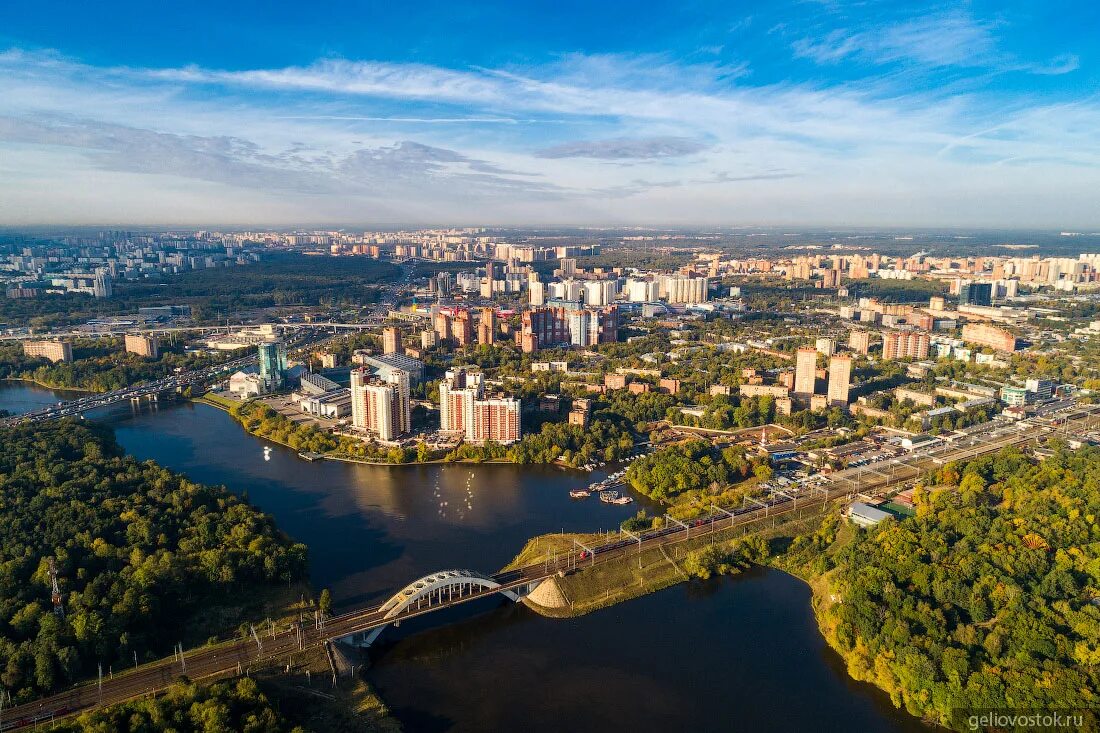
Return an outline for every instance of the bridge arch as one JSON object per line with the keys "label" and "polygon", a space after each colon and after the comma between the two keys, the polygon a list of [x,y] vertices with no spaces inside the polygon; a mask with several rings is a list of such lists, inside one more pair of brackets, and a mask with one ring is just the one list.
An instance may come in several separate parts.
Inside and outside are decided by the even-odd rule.
{"label": "bridge arch", "polygon": [[424,610],[458,601],[476,593],[481,595],[484,591],[497,592],[513,601],[520,601],[521,592],[503,588],[500,583],[480,573],[469,570],[454,569],[441,571],[427,575],[407,585],[388,599],[379,609],[382,614],[382,623],[367,630],[345,637],[344,641],[363,647],[370,646],[390,624],[399,624],[401,615],[409,610]]}
{"label": "bridge arch", "polygon": [[[456,594],[460,597],[476,589],[493,590],[500,588],[500,584],[474,571],[457,569],[437,572],[425,576],[411,583],[393,595],[381,608],[386,619],[393,619],[414,605],[418,607],[423,603],[433,605],[453,598]],[[517,594],[509,590],[500,590],[502,594],[514,601],[520,599]]]}

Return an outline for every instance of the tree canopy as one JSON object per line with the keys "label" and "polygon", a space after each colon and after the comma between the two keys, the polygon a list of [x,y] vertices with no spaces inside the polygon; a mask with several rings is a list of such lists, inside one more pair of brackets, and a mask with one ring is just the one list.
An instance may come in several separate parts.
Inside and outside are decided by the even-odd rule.
{"label": "tree canopy", "polygon": [[1013,450],[940,470],[935,479],[957,485],[958,490],[918,491],[916,517],[885,522],[859,535],[835,555],[836,568],[829,576],[833,603],[821,605],[821,625],[828,639],[844,655],[854,678],[873,682],[913,714],[959,728],[952,711],[970,709],[1076,710],[1100,705],[1100,516],[1100,448],[1084,448],[1074,452],[1061,445],[1049,459],[1038,463]]}
{"label": "tree canopy", "polygon": [[[127,666],[138,658],[160,657],[173,644],[200,630],[193,622],[205,605],[225,606],[257,589],[300,579],[306,574],[307,550],[278,531],[272,519],[222,487],[200,486],[150,461],[140,462],[124,455],[107,427],[67,420],[0,429],[0,581],[0,684],[21,700],[92,674],[97,664]],[[52,612],[50,558],[56,566],[64,616]]]}

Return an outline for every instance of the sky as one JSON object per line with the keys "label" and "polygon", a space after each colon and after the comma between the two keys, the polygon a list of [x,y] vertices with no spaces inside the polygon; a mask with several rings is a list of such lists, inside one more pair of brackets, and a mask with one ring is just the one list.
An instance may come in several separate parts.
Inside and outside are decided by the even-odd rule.
{"label": "sky", "polygon": [[623,2],[281,2],[246,0],[165,3],[38,1],[0,3],[0,225],[117,224],[181,226],[410,225],[776,226],[973,227],[1093,230],[1100,227],[1100,6],[1090,1],[919,3],[830,0]]}

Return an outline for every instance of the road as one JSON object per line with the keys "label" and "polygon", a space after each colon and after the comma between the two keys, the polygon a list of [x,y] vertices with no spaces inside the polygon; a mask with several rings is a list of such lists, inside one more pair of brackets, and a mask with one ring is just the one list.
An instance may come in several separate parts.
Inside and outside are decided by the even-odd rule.
{"label": "road", "polygon": [[210,679],[236,676],[276,660],[287,660],[306,648],[489,596],[503,589],[516,589],[563,572],[620,559],[635,553],[798,511],[805,507],[843,498],[872,497],[891,492],[949,461],[960,461],[997,451],[1005,447],[1036,444],[1056,433],[1078,434],[1100,423],[1100,406],[1065,406],[1060,414],[1061,425],[1044,425],[1037,422],[1007,423],[993,422],[973,427],[953,444],[915,452],[905,459],[895,459],[880,471],[850,469],[779,492],[749,506],[720,511],[684,524],[672,523],[641,535],[619,537],[598,547],[491,576],[502,589],[478,591],[422,609],[411,608],[394,619],[387,619],[379,604],[329,618],[319,625],[311,624],[258,631],[253,637],[187,651],[182,657],[169,657],[102,681],[84,685],[2,712],[0,731],[14,730],[59,717],[144,696],[164,689],[183,674],[193,679]]}

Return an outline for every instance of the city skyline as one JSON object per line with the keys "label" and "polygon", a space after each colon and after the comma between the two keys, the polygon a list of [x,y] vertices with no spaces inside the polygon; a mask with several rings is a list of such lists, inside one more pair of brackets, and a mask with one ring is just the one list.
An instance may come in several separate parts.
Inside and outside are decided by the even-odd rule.
{"label": "city skyline", "polygon": [[1095,209],[1100,103],[1095,94],[1095,8],[1081,3],[886,6],[806,2],[778,6],[717,4],[533,8],[432,6],[416,17],[374,4],[332,15],[252,6],[161,9],[152,14],[126,2],[94,10],[41,4],[0,9],[0,225],[129,223],[288,224],[317,221],[561,225],[830,225],[1090,229],[1100,225]]}

